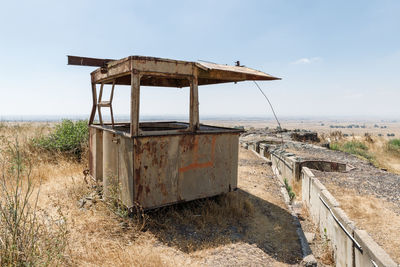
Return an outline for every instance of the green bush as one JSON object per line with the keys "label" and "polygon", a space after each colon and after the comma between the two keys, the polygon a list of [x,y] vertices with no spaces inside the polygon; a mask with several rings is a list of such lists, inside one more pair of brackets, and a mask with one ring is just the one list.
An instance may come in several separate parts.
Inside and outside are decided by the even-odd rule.
{"label": "green bush", "polygon": [[365,159],[369,160],[373,160],[373,156],[368,152],[368,147],[364,144],[362,142],[356,141],[349,141],[342,144],[334,143],[330,145],[330,149],[335,150],[346,152],[350,154],[356,155]]}
{"label": "green bush", "polygon": [[[344,142],[343,148],[344,150],[350,152],[348,153],[356,154],[357,151],[367,151],[368,149],[368,147],[364,144],[358,141],[350,141],[345,143]],[[351,153],[354,152],[356,153]]]}
{"label": "green bush", "polygon": [[79,159],[81,159],[82,153],[87,146],[89,137],[88,125],[87,121],[81,120],[74,122],[70,120],[64,120],[59,124],[57,125],[53,133],[47,136],[42,136],[38,138],[33,138],[33,146],[47,150],[51,152],[61,152],[75,156]]}
{"label": "green bush", "polygon": [[387,145],[387,149],[391,152],[399,153],[400,155],[400,139],[393,139],[389,141],[388,141]]}
{"label": "green bush", "polygon": [[287,179],[285,177],[284,180],[285,187],[288,193],[290,201],[292,202],[295,199],[296,195],[293,191],[292,186],[290,186]]}
{"label": "green bush", "polygon": [[340,149],[339,144],[335,143],[331,143],[330,145],[329,143],[329,148],[332,150],[340,150],[339,147]]}

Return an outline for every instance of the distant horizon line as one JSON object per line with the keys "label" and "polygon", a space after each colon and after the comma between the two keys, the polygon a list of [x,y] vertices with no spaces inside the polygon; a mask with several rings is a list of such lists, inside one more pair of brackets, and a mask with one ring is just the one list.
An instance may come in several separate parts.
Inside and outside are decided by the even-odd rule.
{"label": "distant horizon line", "polygon": [[[80,120],[85,119],[89,119],[89,114],[56,114],[54,115],[0,115],[0,122],[25,122],[23,121],[32,122],[49,122],[60,121],[63,119]],[[375,116],[355,115],[318,115],[320,116],[312,115],[286,115],[277,117],[280,120],[383,120],[398,121],[400,116],[383,116],[379,115]],[[209,114],[205,115],[200,115],[201,120],[254,120],[256,121],[275,120],[274,116],[256,115],[247,114],[241,115],[234,115],[224,114],[220,115],[216,114]],[[140,120],[167,120],[165,119],[174,120],[188,120],[190,116],[179,114],[158,114],[144,114],[140,116]],[[130,119],[127,113],[126,115],[115,115],[114,118],[118,120]],[[111,118],[108,116],[103,116],[106,120]]]}

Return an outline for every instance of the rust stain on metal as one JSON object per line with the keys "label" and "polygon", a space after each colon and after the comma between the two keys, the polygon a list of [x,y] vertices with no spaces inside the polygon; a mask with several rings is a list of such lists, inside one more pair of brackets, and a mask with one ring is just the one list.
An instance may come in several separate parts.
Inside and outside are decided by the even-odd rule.
{"label": "rust stain on metal", "polygon": [[140,169],[136,168],[138,169],[135,169],[135,182],[138,186],[140,183]]}
{"label": "rust stain on metal", "polygon": [[140,184],[139,183],[137,195],[136,198],[136,200],[140,200],[139,199],[142,194],[143,190],[143,186]]}
{"label": "rust stain on metal", "polygon": [[211,153],[210,151],[211,156],[211,160],[207,162],[201,163],[198,162],[198,146],[199,146],[198,142],[198,138],[195,138],[195,140],[193,146],[193,154],[194,162],[187,166],[179,168],[179,172],[184,172],[195,169],[202,168],[212,167],[214,163],[215,152],[216,136],[214,136],[212,137],[211,146]]}

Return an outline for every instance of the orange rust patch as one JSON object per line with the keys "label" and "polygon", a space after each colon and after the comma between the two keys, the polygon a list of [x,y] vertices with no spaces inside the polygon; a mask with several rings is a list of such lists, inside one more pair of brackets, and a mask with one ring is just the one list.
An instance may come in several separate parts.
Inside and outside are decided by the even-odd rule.
{"label": "orange rust patch", "polygon": [[194,162],[190,164],[187,166],[179,168],[179,172],[184,172],[195,169],[201,168],[205,168],[213,166],[214,162],[215,153],[216,137],[217,136],[213,136],[212,138],[211,145],[211,160],[207,162],[203,163],[198,163],[198,140],[197,135],[194,141],[193,151],[194,155],[193,154]]}
{"label": "orange rust patch", "polygon": [[194,169],[200,168],[204,168],[209,167],[213,165],[213,162],[211,161],[204,163],[193,163],[187,166],[183,167],[179,169],[179,172],[184,172]]}

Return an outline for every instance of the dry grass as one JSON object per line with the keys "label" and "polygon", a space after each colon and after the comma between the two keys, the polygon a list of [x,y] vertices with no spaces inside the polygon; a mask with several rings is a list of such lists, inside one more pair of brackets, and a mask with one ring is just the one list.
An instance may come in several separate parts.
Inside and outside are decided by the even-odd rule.
{"label": "dry grass", "polygon": [[210,199],[204,199],[167,207],[149,213],[146,228],[157,236],[160,241],[175,247],[186,253],[190,253],[198,250],[205,249],[232,242],[231,235],[237,233],[244,233],[248,220],[252,218],[254,211],[253,204],[244,195],[239,192],[233,192]]}
{"label": "dry grass", "polygon": [[384,249],[395,261],[400,262],[400,236],[396,233],[400,233],[400,216],[394,212],[395,208],[393,204],[370,195],[360,196],[354,191],[347,189],[340,188],[332,184],[328,184],[327,187],[330,192],[335,192],[334,196],[339,202],[344,211],[354,220],[359,228],[367,231],[377,243],[381,245]]}
{"label": "dry grass", "polygon": [[330,141],[333,149],[340,150],[354,154],[361,158],[369,161],[377,167],[380,168],[386,169],[391,172],[398,174],[400,174],[400,154],[397,150],[393,152],[393,149],[388,149],[389,144],[389,140],[383,137],[373,136],[366,134],[363,136],[356,136],[344,137],[340,131],[336,131],[329,134],[322,134],[322,142]]}
{"label": "dry grass", "polygon": [[65,217],[61,210],[57,208],[56,215],[51,215],[44,210],[38,207],[39,193],[39,189],[32,178],[31,174],[32,166],[31,161],[20,147],[17,141],[12,144],[8,143],[4,144],[1,154],[0,160],[1,166],[0,189],[0,266],[39,266],[58,265],[65,262],[64,251],[67,245],[68,239],[68,233]]}
{"label": "dry grass", "polygon": [[[49,133],[55,125],[30,123],[1,123],[0,128],[0,147],[2,157],[13,142],[19,141],[21,150],[24,154],[24,161],[32,166],[30,174],[30,181],[36,183],[37,187],[31,189],[33,196],[39,196],[31,201],[37,211],[34,215],[31,210],[27,211],[27,216],[37,216],[37,227],[30,232],[39,237],[37,247],[42,253],[37,254],[44,261],[33,260],[24,258],[20,260],[20,264],[16,263],[17,259],[10,263],[4,262],[4,255],[0,256],[2,264],[11,265],[29,264],[34,266],[41,265],[102,266],[148,266],[179,265],[183,263],[177,259],[170,258],[171,252],[162,252],[162,249],[152,248],[156,238],[150,234],[138,231],[132,220],[116,216],[110,209],[108,205],[100,200],[84,210],[79,208],[78,200],[94,191],[92,185],[85,184],[82,173],[87,167],[87,162],[83,160],[79,162],[70,156],[55,152],[49,153],[37,147],[32,146],[31,139]],[[56,220],[52,218],[59,218],[62,213],[62,222],[65,227],[64,236],[60,237],[51,234],[50,228],[44,226]],[[16,242],[27,243],[27,238],[19,237]],[[25,176],[21,181],[24,185],[28,184]],[[58,255],[49,255],[57,250]],[[11,253],[10,249],[5,248],[5,252]],[[48,259],[41,254],[45,253]]]}
{"label": "dry grass", "polygon": [[[93,194],[98,188],[93,184],[87,184],[84,180],[83,170],[87,169],[87,162],[83,161],[79,162],[61,153],[54,153],[50,154],[31,146],[30,139],[48,133],[53,129],[53,125],[24,123],[20,124],[4,124],[0,125],[0,149],[4,148],[17,137],[27,158],[32,164],[31,180],[41,185],[37,203],[37,209],[48,218],[55,218],[61,214],[66,230],[64,249],[59,251],[59,258],[51,262],[51,265],[94,266],[157,266],[197,265],[199,261],[193,253],[201,251],[205,249],[238,242],[237,236],[247,236],[248,228],[255,215],[253,203],[246,194],[235,192],[214,198],[163,208],[147,213],[145,228],[141,227],[136,220],[116,214],[110,206],[98,197],[83,206],[78,202],[81,198]],[[249,234],[256,236],[260,236],[252,229]],[[45,246],[42,251],[48,250]]]}

